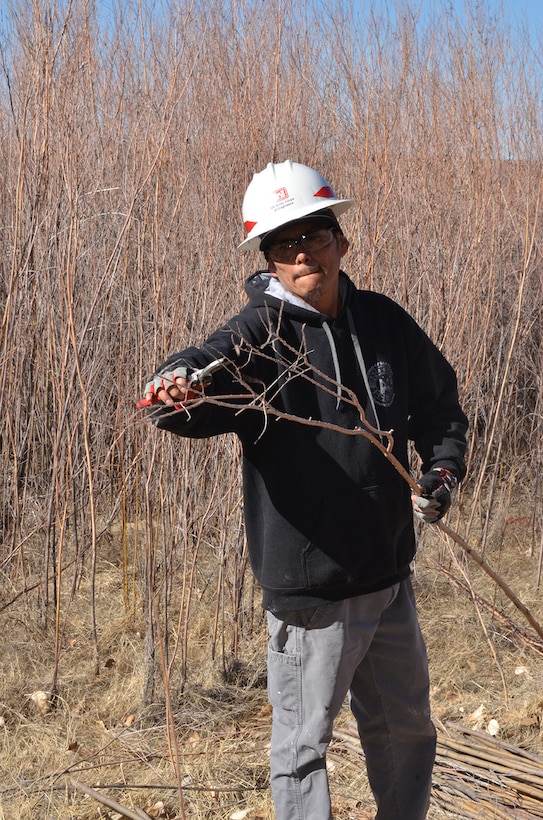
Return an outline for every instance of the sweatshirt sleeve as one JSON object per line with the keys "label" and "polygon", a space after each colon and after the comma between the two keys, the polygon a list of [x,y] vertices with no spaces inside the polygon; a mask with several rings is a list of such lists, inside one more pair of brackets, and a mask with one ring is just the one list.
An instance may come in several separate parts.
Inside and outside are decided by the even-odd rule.
{"label": "sweatshirt sleeve", "polygon": [[188,403],[185,407],[166,406],[161,403],[154,405],[147,410],[148,419],[158,428],[184,437],[205,438],[229,432],[240,433],[240,426],[247,426],[247,413],[239,413],[240,407],[246,406],[253,396],[247,386],[251,370],[250,346],[246,342],[251,339],[251,328],[246,314],[242,313],[211,334],[200,347],[192,346],[171,355],[156,369],[153,377],[171,373],[176,367],[185,366],[189,374],[219,358],[225,358],[225,364],[213,373],[211,384],[205,388],[205,395],[211,398],[217,397],[217,402]]}
{"label": "sweatshirt sleeve", "polygon": [[426,472],[437,466],[442,466],[449,470],[461,481],[466,474],[465,457],[468,420],[460,405],[456,375],[451,365],[418,325],[411,319],[413,325],[410,332],[412,346],[409,370],[409,402],[410,406],[409,435],[422,461],[422,471]]}

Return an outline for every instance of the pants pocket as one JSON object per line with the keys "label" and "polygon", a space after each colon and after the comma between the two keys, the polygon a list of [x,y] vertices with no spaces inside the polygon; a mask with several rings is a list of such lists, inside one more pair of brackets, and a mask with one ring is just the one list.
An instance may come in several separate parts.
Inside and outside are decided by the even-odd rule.
{"label": "pants pocket", "polygon": [[273,717],[284,725],[292,727],[301,723],[301,659],[299,654],[289,654],[268,649],[268,697],[273,709]]}

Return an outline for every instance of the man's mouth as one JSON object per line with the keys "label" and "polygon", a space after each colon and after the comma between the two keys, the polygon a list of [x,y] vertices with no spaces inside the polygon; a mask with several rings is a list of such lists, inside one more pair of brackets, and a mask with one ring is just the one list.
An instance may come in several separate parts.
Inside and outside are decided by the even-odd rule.
{"label": "man's mouth", "polygon": [[321,267],[315,267],[313,268],[306,269],[303,271],[301,271],[296,274],[295,274],[294,278],[297,279],[313,274],[317,274],[322,272],[320,268]]}

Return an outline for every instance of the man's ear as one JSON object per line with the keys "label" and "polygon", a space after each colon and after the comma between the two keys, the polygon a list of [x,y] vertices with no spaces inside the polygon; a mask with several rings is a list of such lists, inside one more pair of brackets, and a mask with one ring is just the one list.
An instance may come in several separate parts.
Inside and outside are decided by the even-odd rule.
{"label": "man's ear", "polygon": [[339,233],[339,245],[341,257],[343,257],[347,252],[350,246],[350,242],[343,233]]}
{"label": "man's ear", "polygon": [[268,259],[267,261],[268,263],[268,272],[273,276],[277,277],[276,269],[275,264],[273,261]]}

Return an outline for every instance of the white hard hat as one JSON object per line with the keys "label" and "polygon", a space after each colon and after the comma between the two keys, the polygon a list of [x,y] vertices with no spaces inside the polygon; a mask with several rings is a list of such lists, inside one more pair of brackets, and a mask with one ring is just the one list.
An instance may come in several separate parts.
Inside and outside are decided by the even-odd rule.
{"label": "white hard hat", "polygon": [[350,199],[338,199],[328,182],[321,174],[305,165],[288,160],[279,164],[269,163],[263,171],[255,174],[245,193],[242,209],[243,219],[247,237],[238,247],[243,250],[259,249],[262,237],[269,232],[289,223],[303,218],[325,209],[331,210],[336,217],[348,209],[354,202]]}

